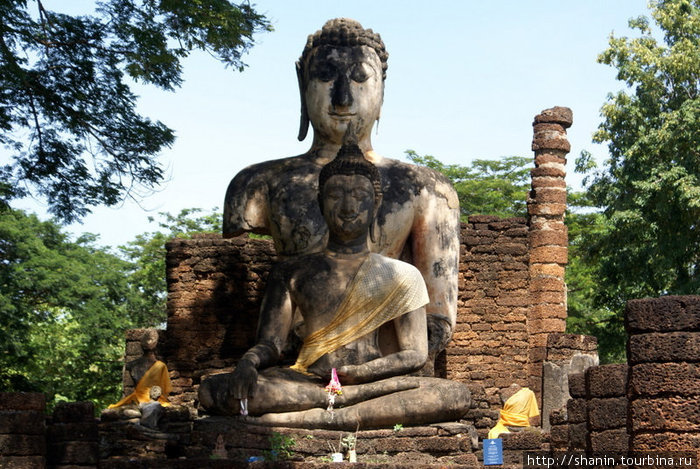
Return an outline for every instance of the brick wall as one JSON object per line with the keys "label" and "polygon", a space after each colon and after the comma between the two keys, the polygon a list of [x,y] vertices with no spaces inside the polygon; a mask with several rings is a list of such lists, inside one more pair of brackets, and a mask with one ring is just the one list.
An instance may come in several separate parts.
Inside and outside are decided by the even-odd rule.
{"label": "brick wall", "polygon": [[523,371],[527,365],[529,349],[527,325],[529,300],[528,243],[528,233],[527,220],[523,218],[502,219],[490,216],[473,216],[462,226],[457,323],[452,340],[446,351],[446,378],[482,385],[490,396],[514,383],[528,386],[528,377]]}
{"label": "brick wall", "polygon": [[627,303],[626,314],[626,328],[629,335],[628,346],[628,360],[630,367],[629,390],[630,449],[636,451],[700,451],[700,296],[670,296],[654,299],[633,300]]}
{"label": "brick wall", "polygon": [[0,392],[0,468],[43,468],[46,463],[46,435],[45,412],[46,404],[45,395],[38,393],[12,393]]}

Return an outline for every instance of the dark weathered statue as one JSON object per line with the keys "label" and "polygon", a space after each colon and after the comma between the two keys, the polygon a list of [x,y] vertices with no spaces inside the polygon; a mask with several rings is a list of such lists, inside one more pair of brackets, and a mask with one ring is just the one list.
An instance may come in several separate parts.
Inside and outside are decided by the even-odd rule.
{"label": "dark weathered statue", "polygon": [[[456,318],[459,241],[459,212],[457,195],[447,179],[433,170],[382,157],[373,151],[370,136],[373,125],[379,118],[383,98],[388,56],[380,36],[350,19],[335,19],[327,22],[322,29],[309,37],[301,57],[296,64],[301,97],[301,122],[299,140],[306,138],[310,122],[313,128],[313,141],[310,150],[302,155],[264,162],[244,169],[230,183],[224,203],[224,236],[234,236],[247,232],[272,235],[278,254],[284,259],[321,251],[328,241],[328,229],[317,204],[318,176],[321,168],[336,156],[348,127],[352,124],[357,134],[359,147],[381,173],[384,200],[378,212],[370,250],[395,259],[402,259],[412,264],[420,271],[427,287],[429,301],[425,308],[428,315],[429,351],[432,357],[445,346],[452,334]],[[381,333],[382,348],[396,351],[398,342],[390,329]]]}
{"label": "dark weathered statue", "polygon": [[[329,234],[323,250],[289,258],[274,266],[270,274],[259,320],[257,344],[244,354],[233,373],[214,375],[202,382],[199,393],[200,404],[211,413],[237,414],[247,399],[247,410],[253,423],[298,427],[347,429],[384,427],[398,424],[418,424],[459,419],[470,405],[470,393],[464,384],[436,378],[405,376],[422,368],[428,357],[427,321],[424,308],[428,301],[428,293],[420,273],[413,265],[368,251],[368,238],[382,203],[382,186],[378,169],[363,157],[359,146],[352,144],[343,147],[337,157],[319,171],[317,201]],[[295,308],[301,313],[304,322],[303,343],[294,367],[289,368],[275,367],[290,331]],[[336,400],[337,410],[327,411],[328,397],[324,387],[335,367],[344,391]],[[395,352],[383,353],[379,341],[379,328],[383,325],[392,329],[397,339]]]}

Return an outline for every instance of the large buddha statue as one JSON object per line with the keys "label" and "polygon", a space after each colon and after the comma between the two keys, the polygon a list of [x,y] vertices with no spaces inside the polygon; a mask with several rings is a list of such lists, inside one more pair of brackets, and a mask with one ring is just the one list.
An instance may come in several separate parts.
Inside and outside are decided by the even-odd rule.
{"label": "large buddha statue", "polygon": [[[426,283],[429,300],[425,307],[429,332],[429,363],[451,338],[456,318],[459,241],[459,211],[457,195],[447,179],[433,170],[382,157],[372,150],[371,131],[379,117],[383,99],[388,55],[380,36],[351,19],[335,19],[327,22],[321,30],[310,36],[299,60],[296,65],[301,98],[300,141],[307,137],[309,122],[313,128],[313,139],[310,150],[301,155],[268,161],[245,168],[231,182],[225,197],[223,229],[226,238],[248,232],[272,235],[277,253],[282,259],[321,251],[328,241],[328,229],[317,203],[318,177],[320,169],[336,156],[349,125],[354,127],[361,151],[380,171],[383,196],[369,250],[392,258],[406,260],[418,269]],[[382,332],[381,347],[387,352],[398,350],[397,339],[390,327]]]}
{"label": "large buddha statue", "polygon": [[[377,214],[381,213],[382,193],[379,170],[366,159],[357,143],[342,146],[338,156],[320,170],[317,196],[310,203],[317,204],[328,233],[323,248],[315,252],[292,256],[274,266],[270,273],[259,319],[257,343],[242,356],[233,373],[213,375],[202,382],[199,391],[200,404],[210,413],[232,415],[244,409],[251,423],[278,426],[351,430],[427,423],[460,419],[469,408],[470,394],[465,384],[438,378],[409,376],[424,365],[428,357],[428,340],[425,308],[429,297],[422,275],[413,265],[369,251],[368,239]],[[292,368],[276,366],[291,328],[295,309],[299,311],[304,321],[303,344]],[[343,386],[334,411],[326,409],[328,395],[324,387],[335,368]],[[397,340],[396,351],[383,353],[378,340],[380,326],[392,328]]]}

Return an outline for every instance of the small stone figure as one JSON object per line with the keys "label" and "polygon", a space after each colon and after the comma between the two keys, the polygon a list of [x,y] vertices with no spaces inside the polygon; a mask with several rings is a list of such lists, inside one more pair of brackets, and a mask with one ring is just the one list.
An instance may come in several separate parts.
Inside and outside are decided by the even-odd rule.
{"label": "small stone figure", "polygon": [[[367,159],[376,165],[381,175],[384,200],[376,216],[376,229],[370,241],[370,251],[409,262],[419,270],[425,282],[430,299],[425,308],[428,323],[430,360],[424,374],[433,375],[432,364],[437,353],[443,349],[451,338],[456,319],[459,242],[459,206],[457,194],[447,179],[437,171],[380,156],[372,148],[371,129],[379,118],[383,100],[388,54],[380,36],[351,19],[341,18],[328,21],[321,30],[310,36],[299,60],[296,64],[301,100],[301,121],[299,141],[307,137],[309,122],[313,128],[313,139],[310,150],[302,155],[263,162],[243,169],[230,183],[224,202],[223,235],[229,237],[248,232],[271,235],[278,255],[284,259],[323,251],[328,239],[328,229],[317,203],[319,169],[334,158],[341,146],[348,127],[353,126],[357,135],[358,144]],[[393,329],[387,326],[380,334],[381,347],[386,352],[399,350]]]}
{"label": "small stone figure", "polygon": [[[323,251],[290,258],[276,265],[271,271],[261,309],[257,344],[244,354],[233,373],[214,375],[203,381],[199,390],[200,404],[210,413],[239,414],[240,400],[248,399],[249,421],[260,424],[312,428],[332,428],[349,430],[435,422],[460,418],[470,406],[470,394],[465,384],[436,378],[405,376],[420,369],[428,359],[428,336],[424,306],[429,300],[421,273],[410,264],[369,252],[368,239],[382,200],[380,175],[375,166],[364,158],[361,148],[355,143],[343,145],[336,158],[320,170],[317,199],[330,234]],[[293,368],[275,367],[292,324],[294,309],[301,313],[305,326],[304,342]],[[377,331],[384,325],[391,326],[397,338],[397,351],[382,354]],[[326,411],[328,396],[325,388],[334,367],[342,386],[342,394],[337,395],[333,413]]]}
{"label": "small stone figure", "polygon": [[[158,332],[153,329],[148,329],[140,341],[144,353],[141,357],[126,364],[126,369],[136,384],[135,390],[115,404],[110,405],[102,414],[106,417],[140,418],[142,421],[150,423],[157,420],[163,412],[161,406],[170,406],[167,397],[171,390],[171,385],[167,367],[162,361],[157,360],[155,353],[158,341]],[[145,408],[148,408],[149,417],[145,418]]]}
{"label": "small stone figure", "polygon": [[513,384],[504,393],[503,397],[506,398],[497,423],[488,433],[488,439],[498,438],[502,434],[521,430],[539,422],[539,411],[537,403],[537,399],[533,391],[528,388]]}

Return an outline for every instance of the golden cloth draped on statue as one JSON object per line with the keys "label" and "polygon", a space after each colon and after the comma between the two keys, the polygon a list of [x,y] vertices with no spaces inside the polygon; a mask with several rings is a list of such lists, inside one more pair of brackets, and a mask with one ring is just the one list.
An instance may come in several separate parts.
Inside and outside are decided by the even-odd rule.
{"label": "golden cloth draped on statue", "polygon": [[132,393],[125,397],[115,404],[109,405],[110,409],[133,403],[137,405],[143,403],[151,401],[150,395],[150,391],[153,386],[160,386],[162,394],[157,400],[164,406],[171,405],[168,401],[167,397],[171,390],[171,384],[166,364],[158,360],[148,369],[144,375],[138,382],[135,389]]}
{"label": "golden cloth draped on statue", "polygon": [[406,313],[420,308],[430,301],[422,274],[412,265],[374,253],[370,253],[347,288],[343,299],[330,323],[305,338],[297,360],[291,368],[305,374],[308,367],[325,354],[330,353],[379,328],[382,324],[397,318]]}
{"label": "golden cloth draped on statue", "polygon": [[522,388],[506,401],[503,408],[500,412],[500,418],[496,425],[489,432],[488,439],[498,438],[501,433],[511,433],[507,427],[530,427],[530,418],[540,415],[536,397],[533,391],[528,388]]}

